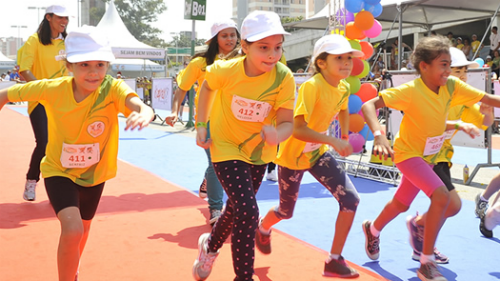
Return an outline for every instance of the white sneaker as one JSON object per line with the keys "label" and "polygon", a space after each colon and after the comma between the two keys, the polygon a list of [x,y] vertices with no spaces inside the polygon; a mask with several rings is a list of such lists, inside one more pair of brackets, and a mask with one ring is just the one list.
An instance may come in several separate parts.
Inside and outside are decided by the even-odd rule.
{"label": "white sneaker", "polygon": [[267,173],[266,179],[269,181],[272,181],[277,182],[278,180],[278,178],[276,174],[276,170],[272,170],[272,171]]}
{"label": "white sneaker", "polygon": [[206,280],[209,276],[211,272],[214,262],[219,254],[219,251],[212,253],[208,252],[208,240],[210,236],[210,233],[203,233],[199,238],[198,244],[199,254],[193,265],[192,272],[195,280]]}
{"label": "white sneaker", "polygon": [[37,181],[35,180],[27,180],[25,185],[25,189],[23,195],[23,199],[27,201],[34,201],[36,198],[36,191]]}

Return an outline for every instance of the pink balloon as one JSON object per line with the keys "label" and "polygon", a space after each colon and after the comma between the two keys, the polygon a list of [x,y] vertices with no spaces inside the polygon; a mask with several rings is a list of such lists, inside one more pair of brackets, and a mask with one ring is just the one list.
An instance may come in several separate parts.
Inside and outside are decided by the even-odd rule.
{"label": "pink balloon", "polygon": [[374,20],[373,26],[369,29],[364,31],[365,35],[370,38],[374,38],[381,34],[382,28],[382,26],[378,20]]}
{"label": "pink balloon", "polygon": [[358,153],[362,152],[363,148],[364,143],[365,145],[365,140],[363,136],[357,133],[351,133],[349,136],[349,142],[353,148],[353,153]]}

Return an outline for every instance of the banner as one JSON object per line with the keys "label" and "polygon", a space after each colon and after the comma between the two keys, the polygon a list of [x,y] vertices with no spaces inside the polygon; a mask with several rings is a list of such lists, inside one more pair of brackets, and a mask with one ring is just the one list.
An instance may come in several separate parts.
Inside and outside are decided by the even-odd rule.
{"label": "banner", "polygon": [[161,109],[171,111],[172,105],[173,78],[169,77],[167,78],[153,78],[152,83],[152,107],[155,109]]}

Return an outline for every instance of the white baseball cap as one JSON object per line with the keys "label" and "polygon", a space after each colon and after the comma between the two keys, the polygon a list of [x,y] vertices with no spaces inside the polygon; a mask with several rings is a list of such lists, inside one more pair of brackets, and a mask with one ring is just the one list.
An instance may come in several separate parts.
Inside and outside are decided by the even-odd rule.
{"label": "white baseball cap", "polygon": [[224,20],[218,21],[213,23],[211,27],[211,35],[209,39],[204,43],[208,44],[214,37],[216,37],[219,32],[227,28],[235,28],[237,31],[237,26],[235,22],[231,20],[227,19],[228,20]]}
{"label": "white baseball cap", "polygon": [[473,61],[468,61],[463,51],[454,47],[450,47],[451,65],[451,67],[461,67],[466,66],[470,68],[479,68],[479,64],[477,62]]}
{"label": "white baseball cap", "polygon": [[98,31],[97,27],[85,25],[73,31],[69,32],[65,40],[66,54],[66,58],[68,62],[73,63],[85,61],[113,61],[115,58],[108,40],[103,33]]}
{"label": "white baseball cap", "polygon": [[325,52],[329,54],[334,54],[334,55],[350,53],[355,57],[363,57],[364,53],[363,52],[353,48],[347,39],[343,36],[336,34],[331,34],[321,37],[315,44],[313,54],[313,63],[317,56]]}
{"label": "white baseball cap", "polygon": [[281,21],[277,13],[266,11],[262,11],[258,10],[251,13],[243,20],[241,28],[241,36],[242,40],[246,40],[250,42],[254,42],[273,35],[290,35],[290,33],[286,32],[282,26]]}
{"label": "white baseball cap", "polygon": [[58,16],[65,17],[69,17],[69,14],[66,8],[66,7],[59,5],[52,5],[46,8],[46,14],[48,14],[52,13]]}

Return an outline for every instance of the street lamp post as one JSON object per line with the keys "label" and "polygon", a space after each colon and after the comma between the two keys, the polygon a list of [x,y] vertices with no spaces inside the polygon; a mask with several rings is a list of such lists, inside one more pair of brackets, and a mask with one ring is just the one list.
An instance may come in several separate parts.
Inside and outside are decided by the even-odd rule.
{"label": "street lamp post", "polygon": [[18,36],[16,42],[16,47],[17,51],[19,49],[20,41],[20,28],[27,28],[27,26],[12,25],[11,28],[17,28],[18,30]]}
{"label": "street lamp post", "polygon": [[176,51],[176,58],[175,62],[178,63],[178,41],[180,38],[180,34],[173,32],[171,32],[170,35],[174,35],[177,36],[177,39],[174,38]]}
{"label": "street lamp post", "polygon": [[37,10],[38,24],[40,23],[39,14],[40,9],[44,10],[47,8],[45,7],[37,7],[31,6],[27,8],[30,9],[35,9]]}

